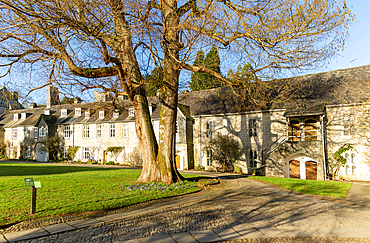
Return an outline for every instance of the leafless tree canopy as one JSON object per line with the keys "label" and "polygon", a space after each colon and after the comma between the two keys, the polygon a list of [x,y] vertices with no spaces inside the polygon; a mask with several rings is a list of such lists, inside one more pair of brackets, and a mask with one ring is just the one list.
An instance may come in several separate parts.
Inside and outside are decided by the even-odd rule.
{"label": "leafless tree canopy", "polygon": [[[231,85],[235,83],[204,67],[196,67],[191,64],[197,50],[215,45],[223,48],[240,61],[252,63],[253,71],[262,74],[264,70],[305,68],[325,60],[341,48],[346,37],[346,30],[353,17],[343,1],[327,0],[192,0],[185,1],[169,0],[134,1],[127,0],[0,0],[0,57],[4,58],[1,65],[4,69],[3,76],[15,73],[12,69],[38,72],[44,74],[43,85],[54,85],[61,89],[67,85],[82,90],[93,88],[98,88],[113,92],[124,89],[133,105],[136,113],[136,127],[144,163],[144,168],[140,181],[163,180],[169,183],[178,179],[176,170],[173,166],[173,132],[176,113],[179,76],[181,70],[208,73]],[[153,130],[150,121],[142,74],[155,66],[163,66],[164,76],[162,94],[162,115],[159,142],[153,139]]]}

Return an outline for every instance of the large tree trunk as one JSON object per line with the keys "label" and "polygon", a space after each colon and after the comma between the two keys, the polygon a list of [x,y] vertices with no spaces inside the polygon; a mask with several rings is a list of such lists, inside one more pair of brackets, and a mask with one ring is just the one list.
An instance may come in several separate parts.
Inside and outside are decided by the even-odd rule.
{"label": "large tree trunk", "polygon": [[143,169],[138,181],[140,183],[155,181],[162,181],[168,184],[179,181],[182,177],[177,170],[175,163],[175,127],[177,111],[179,67],[176,62],[179,52],[178,43],[179,41],[177,28],[179,21],[176,13],[177,5],[176,1],[171,2],[164,4],[166,23],[169,27],[165,29],[164,37],[165,41],[163,46],[165,54],[164,71],[164,85],[161,98],[161,110],[159,138],[159,148],[155,135],[151,121],[147,99],[145,93],[145,85],[143,81],[133,47],[128,23],[125,19],[124,12],[121,5],[115,0],[111,0],[115,7],[117,30],[121,40],[118,51],[122,65],[119,71],[122,86],[124,87],[135,110],[135,127],[143,161]]}

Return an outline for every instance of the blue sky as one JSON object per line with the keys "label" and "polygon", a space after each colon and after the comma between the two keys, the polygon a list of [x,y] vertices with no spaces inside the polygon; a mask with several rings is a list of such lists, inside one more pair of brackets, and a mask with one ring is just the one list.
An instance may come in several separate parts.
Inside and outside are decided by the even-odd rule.
{"label": "blue sky", "polygon": [[[370,0],[347,0],[347,5],[355,16],[355,20],[349,30],[349,37],[345,45],[344,50],[338,53],[336,57],[331,60],[329,64],[319,69],[309,71],[309,72],[299,74],[299,75],[312,73],[324,72],[336,70],[341,69],[345,69],[350,67],[350,61],[357,59],[351,63],[352,67],[364,66],[365,65],[370,65],[370,12],[369,14],[370,6]],[[31,100],[36,102],[40,104],[46,103],[46,95],[44,89],[43,89],[38,92],[31,94]],[[225,69],[222,73],[226,74]]]}
{"label": "blue sky", "polygon": [[328,66],[316,71],[316,72],[331,71],[341,69],[345,69],[350,67],[350,61],[357,59],[356,61],[352,62],[352,67],[364,66],[370,64],[370,1],[368,0],[347,0],[347,5],[355,16],[355,20],[352,26],[349,30],[349,38],[345,45],[344,51],[340,52],[336,58],[334,58]]}

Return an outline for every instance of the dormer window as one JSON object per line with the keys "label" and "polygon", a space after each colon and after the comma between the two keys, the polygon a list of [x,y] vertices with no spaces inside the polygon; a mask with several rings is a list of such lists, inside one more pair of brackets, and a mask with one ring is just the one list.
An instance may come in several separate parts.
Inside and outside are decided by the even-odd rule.
{"label": "dormer window", "polygon": [[45,110],[44,113],[44,115],[50,115],[50,110]]}
{"label": "dormer window", "polygon": [[75,108],[75,116],[81,116],[81,108]]}
{"label": "dormer window", "polygon": [[87,111],[85,113],[85,118],[90,118],[90,113],[91,112]]}
{"label": "dormer window", "polygon": [[134,108],[129,108],[129,116],[134,116],[135,112],[134,113]]}
{"label": "dormer window", "polygon": [[99,111],[99,118],[104,118],[104,111]]}
{"label": "dormer window", "polygon": [[46,135],[46,128],[42,126],[39,130],[39,137],[45,137]]}
{"label": "dormer window", "polygon": [[67,115],[67,109],[62,109],[61,112],[61,117],[66,117]]}
{"label": "dormer window", "polygon": [[118,112],[114,112],[113,115],[114,118],[118,118],[119,117],[119,113]]}
{"label": "dormer window", "polygon": [[14,120],[17,121],[18,119],[18,114],[16,112],[14,115]]}
{"label": "dormer window", "polygon": [[26,119],[26,113],[21,113],[21,119],[24,120]]}

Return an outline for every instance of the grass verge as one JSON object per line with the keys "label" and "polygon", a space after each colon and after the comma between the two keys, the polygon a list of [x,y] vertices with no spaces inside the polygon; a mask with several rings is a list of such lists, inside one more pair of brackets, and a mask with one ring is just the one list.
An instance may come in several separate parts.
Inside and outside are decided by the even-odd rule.
{"label": "grass verge", "polygon": [[[0,162],[0,226],[14,223],[30,219],[42,218],[49,216],[60,216],[92,211],[103,210],[118,208],[151,200],[181,195],[201,190],[202,187],[196,182],[183,183],[179,185],[169,188],[161,184],[153,185],[151,189],[137,189],[135,185],[141,171],[135,170],[112,168],[88,167],[54,165],[14,163],[8,162]],[[42,188],[37,189],[37,213],[33,215],[29,215],[30,206],[31,188],[25,186],[24,178],[32,178],[36,181],[41,181]],[[183,175],[187,178],[194,178],[194,175]],[[207,180],[202,183],[207,185]],[[200,177],[194,180],[203,179]]]}
{"label": "grass verge", "polygon": [[324,181],[306,180],[287,178],[263,177],[259,176],[249,177],[249,178],[270,183],[277,186],[282,187],[289,190],[305,194],[309,194],[322,196],[329,197],[341,198],[345,198],[352,184],[351,183],[337,182]]}

